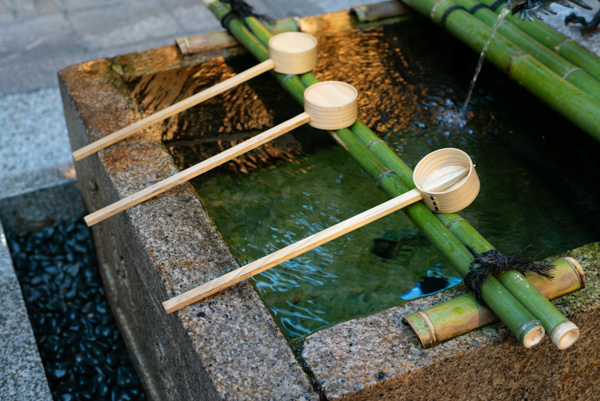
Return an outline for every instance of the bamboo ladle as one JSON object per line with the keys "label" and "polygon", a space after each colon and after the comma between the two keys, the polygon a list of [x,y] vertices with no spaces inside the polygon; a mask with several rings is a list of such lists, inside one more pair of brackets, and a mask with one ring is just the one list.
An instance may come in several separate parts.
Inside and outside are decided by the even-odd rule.
{"label": "bamboo ladle", "polygon": [[434,212],[454,213],[466,207],[475,199],[479,191],[480,184],[472,162],[467,154],[455,148],[447,148],[430,153],[416,166],[413,176],[417,188],[326,229],[288,246],[173,298],[163,303],[164,310],[169,314],[257,274],[372,222],[391,213],[421,200]]}
{"label": "bamboo ladle", "polygon": [[304,92],[305,111],[297,116],[210,158],[180,172],[143,190],[92,213],[84,218],[89,227],[128,208],[138,204],[226,162],[290,131],[295,128],[307,123],[313,127],[325,130],[335,130],[348,127],[357,120],[357,92],[355,88],[348,84],[336,81],[326,81],[308,87]]}
{"label": "bamboo ladle", "polygon": [[302,74],[310,71],[316,66],[317,58],[317,41],[313,36],[300,32],[286,32],[273,36],[269,41],[269,59],[249,69],[192,96],[119,130],[72,153],[74,160],[78,161],[130,136],[151,125],[183,111],[230,89],[263,73],[272,69],[278,73],[289,74]]}

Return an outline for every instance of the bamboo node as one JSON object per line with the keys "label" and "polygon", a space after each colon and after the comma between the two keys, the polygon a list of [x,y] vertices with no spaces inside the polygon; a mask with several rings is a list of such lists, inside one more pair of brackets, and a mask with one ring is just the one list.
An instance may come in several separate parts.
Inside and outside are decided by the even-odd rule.
{"label": "bamboo node", "polygon": [[384,141],[381,139],[377,139],[379,140],[375,140],[370,143],[367,147],[370,149],[375,145],[378,143],[380,143]]}
{"label": "bamboo node", "polygon": [[558,52],[559,52],[560,48],[565,44],[569,42],[573,42],[573,40],[568,38],[567,38],[561,42],[554,47],[555,51]]}
{"label": "bamboo node", "polygon": [[466,220],[462,217],[458,217],[450,221],[446,226],[446,228],[450,229],[453,225],[461,221]]}
{"label": "bamboo node", "polygon": [[522,51],[518,51],[511,57],[506,66],[506,72],[510,77],[511,75],[511,71],[513,62],[520,57],[529,54],[526,52]]}
{"label": "bamboo node", "polygon": [[380,174],[376,180],[376,186],[379,187],[382,180],[386,177],[392,174],[397,174],[395,171],[391,170],[385,170]]}
{"label": "bamboo node", "polygon": [[446,2],[446,0],[441,0],[443,1],[438,2],[432,7],[430,15],[430,19],[433,21],[435,21],[435,14],[437,10],[437,8]]}
{"label": "bamboo node", "polygon": [[582,70],[582,69],[578,67],[574,67],[565,73],[562,78],[566,80],[572,73],[578,71]]}

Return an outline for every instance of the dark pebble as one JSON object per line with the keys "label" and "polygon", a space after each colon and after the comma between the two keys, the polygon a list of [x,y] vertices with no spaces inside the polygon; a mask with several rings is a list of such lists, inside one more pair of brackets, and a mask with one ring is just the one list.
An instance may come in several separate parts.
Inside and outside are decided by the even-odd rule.
{"label": "dark pebble", "polygon": [[71,288],[64,294],[64,298],[67,300],[72,300],[77,296],[77,292],[76,288]]}
{"label": "dark pebble", "polygon": [[38,274],[37,276],[36,274],[30,282],[32,286],[38,286],[42,284],[45,284],[49,282],[48,277],[47,275],[43,274]]}
{"label": "dark pebble", "polygon": [[45,344],[43,349],[45,352],[53,354],[59,352],[60,349],[61,351],[62,345],[60,342],[49,342]]}
{"label": "dark pebble", "polygon": [[85,401],[90,400],[90,401],[95,399],[95,397],[92,391],[90,390],[86,390],[88,391],[83,391],[79,394],[80,398],[80,399]]}
{"label": "dark pebble", "polygon": [[113,352],[107,354],[105,360],[108,365],[114,368],[115,367],[117,366],[119,361],[119,357]]}
{"label": "dark pebble", "polygon": [[55,284],[60,285],[64,285],[64,281],[66,276],[64,272],[58,272],[54,277],[52,282]]}
{"label": "dark pebble", "polygon": [[76,225],[75,221],[70,221],[72,222],[67,222],[62,228],[65,233],[69,234],[76,230]]}
{"label": "dark pebble", "polygon": [[96,312],[100,314],[106,314],[107,312],[107,306],[105,302],[98,302],[100,303],[96,304]]}
{"label": "dark pebble", "polygon": [[10,241],[9,239],[9,245],[13,254],[20,254],[21,252],[21,248],[18,242],[16,241]]}
{"label": "dark pebble", "polygon": [[83,272],[84,276],[87,281],[91,281],[96,277],[96,273],[95,269],[89,268],[85,268]]}
{"label": "dark pebble", "polygon": [[7,233],[12,256],[45,368],[54,400],[99,400],[114,399],[119,400],[146,399],[138,378],[132,367],[104,295],[104,291],[98,272],[90,232],[81,218],[67,222],[55,224],[37,233]]}
{"label": "dark pebble", "polygon": [[83,327],[81,322],[77,320],[71,320],[65,327],[66,329],[73,332],[79,332],[81,329]]}
{"label": "dark pebble", "polygon": [[77,277],[79,274],[81,267],[79,263],[73,263],[68,265],[67,264],[66,270],[65,268],[66,273],[70,275],[72,277]]}
{"label": "dark pebble", "polygon": [[61,380],[66,378],[68,374],[69,373],[67,369],[62,369],[58,368],[50,371],[50,378],[53,380]]}
{"label": "dark pebble", "polygon": [[57,275],[59,272],[58,267],[57,269],[56,265],[49,265],[49,266],[43,268],[44,272],[45,272],[50,275],[53,276]]}
{"label": "dark pebble", "polygon": [[96,395],[101,398],[103,399],[107,397],[110,392],[110,388],[104,383],[100,383],[96,391]]}

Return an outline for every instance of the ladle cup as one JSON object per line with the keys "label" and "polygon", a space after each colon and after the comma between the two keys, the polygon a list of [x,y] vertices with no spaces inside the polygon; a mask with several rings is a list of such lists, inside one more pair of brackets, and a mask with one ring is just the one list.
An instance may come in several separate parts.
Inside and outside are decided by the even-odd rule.
{"label": "ladle cup", "polygon": [[307,123],[313,127],[325,130],[335,130],[348,127],[357,120],[357,92],[355,88],[348,84],[336,81],[326,81],[308,87],[304,92],[305,112],[231,148],[180,172],[141,191],[90,214],[84,218],[89,227],[113,215],[140,203],[193,178],[238,156],[286,133],[297,127]]}
{"label": "ladle cup", "polygon": [[459,149],[445,148],[431,153],[421,160],[415,169],[413,176],[417,188],[315,234],[288,246],[173,298],[163,303],[166,312],[171,313],[275,266],[378,219],[421,200],[433,211],[448,213],[456,212],[468,206],[475,198],[479,192],[480,184],[472,162],[468,155]]}
{"label": "ladle cup", "polygon": [[272,69],[278,73],[289,74],[302,74],[310,71],[316,66],[317,58],[317,41],[313,36],[300,32],[285,32],[272,37],[269,42],[269,59],[249,69],[177,103],[117,131],[72,153],[74,160],[78,161],[132,135],[153,124],[185,110]]}

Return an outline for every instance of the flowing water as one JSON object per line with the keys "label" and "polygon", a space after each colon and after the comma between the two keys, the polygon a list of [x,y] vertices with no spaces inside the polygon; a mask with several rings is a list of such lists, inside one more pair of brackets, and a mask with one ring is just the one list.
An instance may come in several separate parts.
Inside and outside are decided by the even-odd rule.
{"label": "flowing water", "polygon": [[510,12],[507,4],[498,17],[498,18],[492,28],[490,35],[481,52],[478,61],[473,78],[472,78],[466,99],[461,110],[461,114],[466,114],[467,109],[473,92],[475,87],[476,82],[480,72],[488,50],[491,43],[496,33],[502,22]]}
{"label": "flowing water", "polygon": [[[321,80],[344,80],[359,89],[360,118],[395,150],[409,166],[413,166],[426,154],[441,147],[457,147],[467,151],[476,163],[482,186],[478,199],[461,214],[504,254],[516,254],[528,246],[525,255],[545,257],[600,239],[600,222],[598,218],[600,192],[592,172],[600,171],[599,144],[574,127],[492,68],[482,71],[467,122],[461,115],[459,106],[466,95],[471,66],[476,56],[465,46],[421,17],[413,17],[394,23],[319,36],[320,58],[315,74]],[[193,181],[197,194],[241,266],[374,206],[388,199],[350,156],[327,133],[304,126]],[[432,293],[461,282],[457,273],[420,233],[400,211],[253,277],[252,282],[287,337],[295,340],[329,325],[404,303],[409,299]],[[296,115],[302,110],[268,74],[164,122],[164,143],[182,169]],[[163,107],[255,64],[251,57],[235,57],[137,79],[129,84],[141,103],[150,111]]]}

